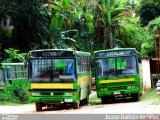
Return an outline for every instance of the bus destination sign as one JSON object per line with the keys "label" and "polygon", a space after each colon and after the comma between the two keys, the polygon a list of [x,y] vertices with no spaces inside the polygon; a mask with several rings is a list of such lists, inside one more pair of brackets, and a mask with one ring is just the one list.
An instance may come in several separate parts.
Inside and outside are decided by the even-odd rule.
{"label": "bus destination sign", "polygon": [[35,52],[31,52],[30,56],[33,57],[45,57],[43,58],[48,57],[73,57],[74,56],[74,52],[72,51],[33,51]]}
{"label": "bus destination sign", "polygon": [[135,54],[134,50],[127,50],[123,51],[109,51],[105,52],[104,50],[104,52],[100,52],[96,53],[96,57],[106,57],[119,56],[127,55],[131,55]]}

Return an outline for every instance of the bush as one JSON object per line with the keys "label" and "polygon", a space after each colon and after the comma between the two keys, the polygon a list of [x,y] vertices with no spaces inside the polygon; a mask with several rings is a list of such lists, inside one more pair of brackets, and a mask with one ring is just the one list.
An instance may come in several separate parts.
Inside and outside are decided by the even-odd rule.
{"label": "bush", "polygon": [[21,83],[17,85],[16,85],[14,90],[14,94],[13,101],[17,101],[21,103],[27,103],[28,101],[28,90],[27,85],[26,85],[22,83]]}
{"label": "bush", "polygon": [[7,53],[7,57],[4,61],[3,59],[3,62],[24,62],[25,60],[25,56],[29,53],[19,53],[19,50],[11,48],[7,49],[5,49],[5,52]]}

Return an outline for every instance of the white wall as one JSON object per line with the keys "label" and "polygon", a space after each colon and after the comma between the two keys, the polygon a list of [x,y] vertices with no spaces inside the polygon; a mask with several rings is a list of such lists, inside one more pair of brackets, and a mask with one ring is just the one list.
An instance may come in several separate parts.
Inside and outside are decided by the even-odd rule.
{"label": "white wall", "polygon": [[151,79],[150,68],[150,64],[149,60],[145,59],[142,59],[142,64],[143,78],[143,85],[144,89],[152,88],[151,87]]}

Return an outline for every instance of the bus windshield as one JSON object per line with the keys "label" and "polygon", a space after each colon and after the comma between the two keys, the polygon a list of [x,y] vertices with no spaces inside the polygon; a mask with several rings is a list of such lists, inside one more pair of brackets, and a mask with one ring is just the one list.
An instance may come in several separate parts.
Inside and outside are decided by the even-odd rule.
{"label": "bus windshield", "polygon": [[74,60],[72,59],[34,59],[30,60],[30,81],[36,82],[40,81],[41,82],[72,82],[76,80],[75,77],[75,73]]}
{"label": "bus windshield", "polygon": [[4,77],[5,79],[4,74],[4,70],[2,69],[0,69],[0,86],[4,86],[5,84],[5,80]]}
{"label": "bus windshield", "polygon": [[96,76],[99,77],[114,77],[121,76],[132,75],[136,75],[137,73],[136,61],[136,57],[134,56],[122,56],[118,57],[111,58],[97,59],[96,62]]}

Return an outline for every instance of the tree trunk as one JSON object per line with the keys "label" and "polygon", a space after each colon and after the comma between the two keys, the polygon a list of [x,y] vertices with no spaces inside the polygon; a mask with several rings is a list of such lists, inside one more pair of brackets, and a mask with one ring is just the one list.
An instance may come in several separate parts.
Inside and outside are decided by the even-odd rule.
{"label": "tree trunk", "polygon": [[109,29],[105,28],[104,33],[104,38],[103,49],[107,49],[108,48],[109,49],[114,47],[113,39],[112,34],[111,27],[109,27],[107,28]]}
{"label": "tree trunk", "polygon": [[114,47],[114,44],[113,41],[114,43],[112,35],[111,27],[109,27],[109,47],[112,48]]}

